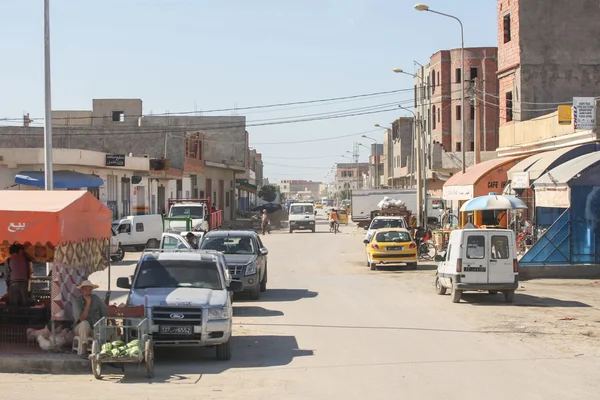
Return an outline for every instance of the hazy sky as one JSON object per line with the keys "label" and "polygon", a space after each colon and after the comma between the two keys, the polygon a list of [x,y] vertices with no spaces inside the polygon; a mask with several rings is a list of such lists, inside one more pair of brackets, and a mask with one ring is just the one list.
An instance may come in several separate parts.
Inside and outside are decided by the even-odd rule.
{"label": "hazy sky", "polygon": [[[233,0],[215,1],[193,0],[51,0],[52,109],[91,109],[92,98],[142,98],[145,113],[183,112],[322,99],[404,89],[409,90],[395,94],[355,100],[237,112],[246,116],[252,146],[263,154],[266,176],[272,181],[283,179],[323,180],[335,162],[348,162],[340,155],[352,150],[352,142],[372,143],[359,135],[324,141],[290,144],[280,142],[320,139],[370,131],[376,123],[387,125],[396,118],[408,113],[397,108],[397,104],[411,104],[413,83],[410,76],[392,73],[393,67],[414,71],[413,59],[424,65],[437,50],[460,47],[460,31],[456,21],[430,13],[414,11],[414,0]],[[42,118],[44,113],[43,48],[43,0],[0,0],[0,118],[19,118],[28,111],[32,117]],[[467,47],[496,46],[496,0],[430,0],[427,4],[433,9],[459,16],[465,25],[465,43]],[[379,111],[373,114],[317,121],[259,126],[275,118],[308,119],[341,112],[350,114]],[[381,130],[368,133],[381,143],[383,136]],[[361,147],[361,161],[367,161],[368,150]]]}

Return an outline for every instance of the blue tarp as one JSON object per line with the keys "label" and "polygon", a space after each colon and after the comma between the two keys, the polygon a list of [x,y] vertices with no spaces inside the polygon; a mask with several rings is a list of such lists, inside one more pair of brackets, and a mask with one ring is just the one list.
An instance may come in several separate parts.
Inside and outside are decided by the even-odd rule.
{"label": "blue tarp", "polygon": [[[73,171],[54,171],[53,175],[54,183],[54,189],[78,189],[103,186],[104,182],[103,179],[96,176],[81,173]],[[21,171],[15,177],[15,183],[25,185],[45,188],[45,175],[44,171]]]}

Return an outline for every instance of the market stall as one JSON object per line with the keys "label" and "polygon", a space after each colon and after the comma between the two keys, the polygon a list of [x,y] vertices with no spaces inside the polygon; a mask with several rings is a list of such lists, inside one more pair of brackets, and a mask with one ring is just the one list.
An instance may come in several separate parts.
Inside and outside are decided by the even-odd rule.
{"label": "market stall", "polygon": [[[34,262],[49,262],[53,264],[50,286],[50,295],[44,305],[50,308],[50,316],[53,321],[72,321],[71,302],[77,286],[91,274],[104,269],[109,265],[107,250],[110,241],[112,215],[110,210],[87,191],[15,191],[0,192],[0,226],[4,227],[0,236],[0,263],[4,263],[10,256],[9,249],[12,244],[20,244],[24,246],[27,257]],[[42,303],[34,300],[36,307]]]}

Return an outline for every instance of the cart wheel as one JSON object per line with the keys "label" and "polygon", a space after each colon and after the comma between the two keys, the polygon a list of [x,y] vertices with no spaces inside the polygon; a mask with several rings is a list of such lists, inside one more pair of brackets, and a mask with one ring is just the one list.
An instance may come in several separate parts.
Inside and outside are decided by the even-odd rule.
{"label": "cart wheel", "polygon": [[102,363],[95,357],[93,357],[91,363],[92,371],[95,378],[99,380],[102,379]]}
{"label": "cart wheel", "polygon": [[146,376],[150,379],[154,377],[154,359],[153,344],[151,340],[147,340],[145,344],[145,354],[144,354],[146,369]]}

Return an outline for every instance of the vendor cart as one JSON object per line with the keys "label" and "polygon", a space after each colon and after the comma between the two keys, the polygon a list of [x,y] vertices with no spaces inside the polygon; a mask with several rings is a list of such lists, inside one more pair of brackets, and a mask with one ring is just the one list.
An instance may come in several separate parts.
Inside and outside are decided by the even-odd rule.
{"label": "vendor cart", "polygon": [[92,371],[96,379],[102,379],[102,364],[116,364],[135,363],[140,364],[144,361],[146,369],[146,375],[149,379],[154,377],[154,353],[149,321],[144,315],[144,306],[132,307],[121,307],[109,306],[109,317],[103,318],[94,325],[94,339],[90,356]]}

